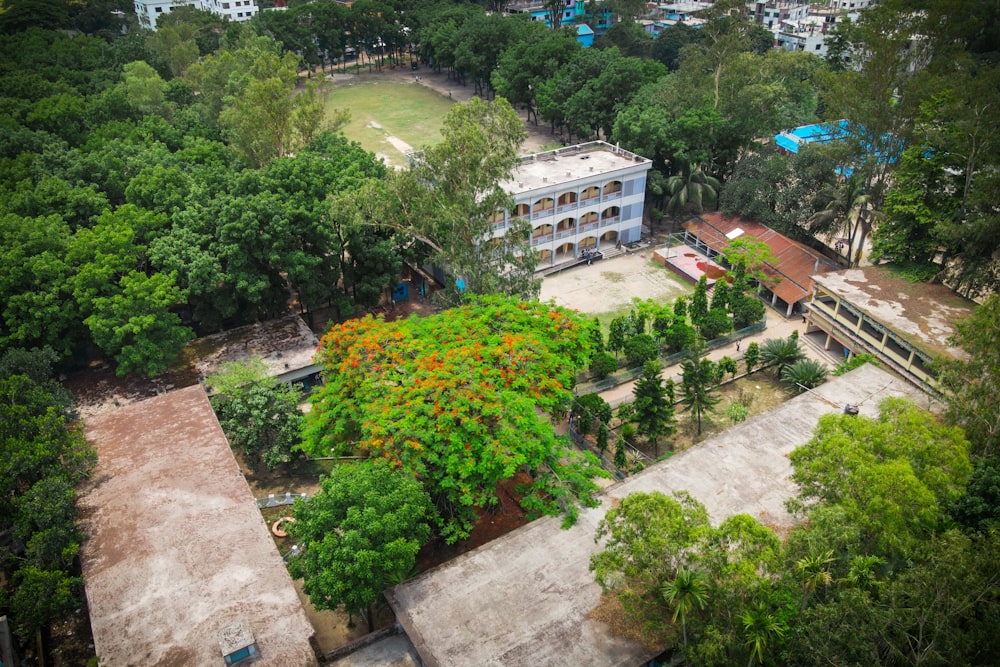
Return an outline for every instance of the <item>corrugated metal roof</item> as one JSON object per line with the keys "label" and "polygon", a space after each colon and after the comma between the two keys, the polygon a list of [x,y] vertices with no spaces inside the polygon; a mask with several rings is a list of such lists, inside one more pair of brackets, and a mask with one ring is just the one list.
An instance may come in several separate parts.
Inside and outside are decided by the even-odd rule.
{"label": "corrugated metal roof", "polygon": [[787,303],[796,303],[810,294],[814,283],[811,276],[839,270],[837,263],[814,250],[775,231],[761,223],[747,220],[737,217],[728,218],[717,212],[703,215],[686,223],[685,228],[714,250],[721,252],[729,243],[726,235],[738,228],[743,230],[741,237],[753,238],[766,244],[778,261],[764,266],[764,272],[772,277],[772,281],[764,281],[766,286]]}

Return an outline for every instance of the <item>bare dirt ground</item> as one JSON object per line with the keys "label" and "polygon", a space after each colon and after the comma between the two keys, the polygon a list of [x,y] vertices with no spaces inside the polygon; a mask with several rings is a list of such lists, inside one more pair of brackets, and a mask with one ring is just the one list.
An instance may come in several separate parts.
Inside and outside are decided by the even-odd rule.
{"label": "bare dirt ground", "polygon": [[552,299],[559,305],[578,310],[583,313],[598,314],[614,311],[630,305],[633,299],[652,299],[671,304],[678,296],[689,293],[693,290],[667,269],[652,260],[652,248],[589,264],[582,265],[545,277],[541,287],[540,300],[545,301]]}

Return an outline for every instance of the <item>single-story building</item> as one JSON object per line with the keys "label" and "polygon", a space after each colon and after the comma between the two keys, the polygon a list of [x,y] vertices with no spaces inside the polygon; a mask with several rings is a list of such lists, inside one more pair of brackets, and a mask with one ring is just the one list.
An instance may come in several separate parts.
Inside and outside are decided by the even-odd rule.
{"label": "single-story building", "polygon": [[776,260],[765,264],[761,269],[769,277],[761,283],[766,302],[787,317],[804,310],[804,304],[812,295],[813,277],[839,269],[837,262],[802,243],[792,240],[761,223],[747,220],[737,217],[726,217],[720,212],[701,215],[684,224],[684,240],[685,244],[712,259],[717,259],[733,240],[740,238],[749,238],[765,243]]}
{"label": "single-story building", "polygon": [[80,492],[78,502],[86,539],[80,553],[96,653],[105,665],[218,666],[258,661],[262,665],[297,667],[317,664],[313,630],[287,570],[202,387],[196,385],[117,408],[110,406],[85,418],[86,438],[99,454],[95,470]]}

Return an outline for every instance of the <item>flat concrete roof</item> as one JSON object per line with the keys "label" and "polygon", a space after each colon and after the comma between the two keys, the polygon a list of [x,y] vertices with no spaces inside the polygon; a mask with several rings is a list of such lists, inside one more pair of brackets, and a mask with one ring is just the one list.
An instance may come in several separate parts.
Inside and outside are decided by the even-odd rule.
{"label": "flat concrete roof", "polygon": [[841,298],[866,315],[890,329],[911,344],[932,356],[942,353],[957,359],[967,356],[961,348],[949,344],[948,339],[955,331],[954,322],[972,315],[976,304],[960,296],[944,285],[925,283],[914,283],[895,276],[885,267],[870,266],[813,276],[813,280],[829,293]]}
{"label": "flat concrete roof", "polygon": [[582,511],[577,524],[567,531],[560,528],[561,518],[545,517],[394,588],[389,594],[390,602],[411,641],[429,667],[569,665],[598,667],[637,665],[655,656],[638,644],[612,635],[606,625],[588,617],[600,600],[601,591],[588,567],[590,556],[598,550],[593,538],[598,524],[614,501],[635,492],[686,490],[705,505],[714,524],[734,514],[747,513],[774,528],[790,528],[795,522],[783,505],[796,491],[787,454],[809,440],[820,415],[840,411],[845,403],[860,404],[861,414],[876,416],[878,401],[887,396],[923,396],[909,384],[872,365],[866,365],[734,427],[606,489],[600,507]]}
{"label": "flat concrete roof", "polygon": [[572,182],[577,180],[643,165],[645,169],[651,168],[651,161],[647,159],[601,141],[595,141],[546,152],[524,156],[509,181],[501,182],[501,187],[506,191],[516,195],[538,189],[547,189],[560,184]]}
{"label": "flat concrete roof", "polygon": [[201,379],[218,371],[223,363],[241,361],[254,357],[262,359],[267,368],[268,376],[279,378],[293,371],[312,367],[319,341],[300,316],[290,315],[281,318],[244,326],[200,338],[190,342],[182,352],[182,358],[193,365]]}
{"label": "flat concrete roof", "polygon": [[235,623],[246,623],[255,638],[263,665],[287,666],[316,665],[316,657],[310,642],[313,632],[286,568],[201,386],[193,386],[86,418],[86,439],[98,452],[98,464],[77,500],[87,536],[81,555],[96,652],[104,665],[222,665],[219,630]]}

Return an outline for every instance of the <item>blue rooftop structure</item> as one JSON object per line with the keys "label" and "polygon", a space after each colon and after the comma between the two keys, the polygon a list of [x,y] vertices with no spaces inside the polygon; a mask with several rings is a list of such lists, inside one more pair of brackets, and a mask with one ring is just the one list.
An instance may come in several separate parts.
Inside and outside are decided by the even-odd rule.
{"label": "blue rooftop structure", "polygon": [[588,48],[592,45],[594,38],[594,30],[585,24],[579,24],[576,28],[577,41],[579,41],[583,48]]}
{"label": "blue rooftop structure", "polygon": [[803,126],[775,135],[775,142],[779,149],[787,153],[798,154],[800,145],[815,143],[826,143],[846,137],[848,120],[841,120],[834,123],[822,123]]}

